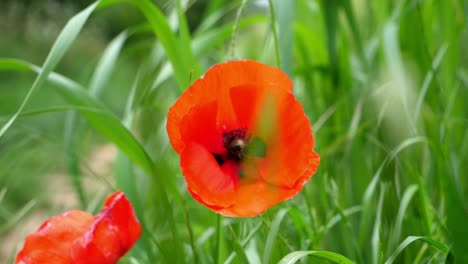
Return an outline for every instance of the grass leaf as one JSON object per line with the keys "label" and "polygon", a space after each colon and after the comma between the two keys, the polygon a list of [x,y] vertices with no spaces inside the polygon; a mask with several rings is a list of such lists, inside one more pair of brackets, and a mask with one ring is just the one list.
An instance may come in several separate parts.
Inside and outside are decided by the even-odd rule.
{"label": "grass leaf", "polygon": [[449,254],[449,250],[447,246],[431,238],[422,236],[409,236],[402,242],[387,260],[384,264],[390,264],[394,263],[399,254],[412,243],[416,241],[420,241],[424,242],[433,247],[437,249],[446,255]]}
{"label": "grass leaf", "polygon": [[281,259],[278,263],[279,264],[293,264],[297,262],[303,258],[307,256],[310,256],[318,259],[327,260],[334,263],[345,264],[351,264],[354,262],[339,254],[333,252],[325,251],[296,251],[290,253]]}
{"label": "grass leaf", "polygon": [[[48,76],[53,70],[72,44],[83,27],[88,18],[94,10],[99,2],[95,2],[69,20],[59,35],[52,47],[32,86],[29,90],[24,99],[15,113],[0,129],[0,139],[16,120],[30,99],[33,93],[47,80]],[[16,63],[11,66],[17,65]],[[7,64],[9,61],[5,61]],[[5,64],[4,66],[9,66]]]}
{"label": "grass leaf", "polygon": [[[83,114],[95,129],[112,142],[116,144],[124,153],[150,175],[155,175],[152,161],[144,149],[133,136],[111,112],[85,90],[82,86],[63,76],[56,73],[51,73],[48,77],[49,81],[57,86],[57,92],[63,96],[71,105],[79,107],[76,109]],[[12,60],[6,60],[0,59],[0,65],[6,66],[11,64],[13,70],[21,68],[22,69],[29,68],[30,71],[37,73],[43,72],[41,68],[32,64],[18,60],[12,63]],[[86,108],[92,108],[98,110],[94,112],[82,111]]]}
{"label": "grass leaf", "polygon": [[294,32],[294,22],[296,6],[294,1],[273,0],[275,15],[277,19],[278,27],[278,40],[280,63],[281,68],[288,76],[292,76],[294,68],[294,58],[293,49],[295,44],[294,39],[295,39]]}
{"label": "grass leaf", "polygon": [[284,208],[277,212],[277,213],[273,221],[270,226],[270,230],[266,239],[265,247],[263,256],[262,263],[270,263],[270,259],[273,251],[275,242],[278,235],[279,229],[282,222],[289,209]]}
{"label": "grass leaf", "polygon": [[414,195],[417,191],[419,186],[415,185],[410,185],[405,191],[400,202],[400,205],[392,234],[389,241],[387,253],[391,251],[389,250],[394,248],[393,247],[397,242],[401,233],[401,229],[403,224],[403,220],[407,210],[408,206]]}
{"label": "grass leaf", "polygon": [[136,1],[128,1],[132,4],[139,8],[153,29],[158,38],[158,40],[164,48],[166,54],[174,70],[175,77],[179,85],[180,91],[183,91],[189,84],[190,72],[193,72],[192,76],[196,78],[201,75],[201,71],[195,59],[191,49],[183,49],[181,43],[172,30],[164,14],[154,5],[148,0],[138,0]]}

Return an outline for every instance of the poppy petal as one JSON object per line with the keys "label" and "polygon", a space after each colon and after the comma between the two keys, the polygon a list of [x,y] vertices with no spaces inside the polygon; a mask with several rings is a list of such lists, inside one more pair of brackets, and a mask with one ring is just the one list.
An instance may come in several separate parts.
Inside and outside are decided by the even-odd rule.
{"label": "poppy petal", "polygon": [[254,122],[259,110],[262,103],[262,96],[261,98],[262,91],[257,87],[250,85],[240,86],[230,88],[230,95],[233,107],[238,119],[238,123],[240,127],[250,128]]}
{"label": "poppy petal", "polygon": [[226,216],[245,217],[250,217],[255,216],[265,211],[271,207],[285,200],[292,198],[298,191],[292,189],[282,188],[278,188],[277,186],[271,185],[262,180],[258,180],[250,184],[245,185],[238,189],[236,196],[236,201],[232,206],[218,210],[218,213]]}
{"label": "poppy petal", "polygon": [[203,204],[210,205],[215,205],[222,208],[230,206],[233,203],[232,198],[238,181],[238,177],[231,161],[220,167],[211,153],[202,146],[196,143],[193,143],[186,147],[181,155],[181,165],[183,174],[192,194],[198,197]]}
{"label": "poppy petal", "polygon": [[218,128],[225,131],[232,130],[239,126],[239,119],[244,115],[236,115],[233,104],[239,100],[231,100],[231,89],[238,87],[257,87],[268,88],[268,90],[292,90],[292,83],[280,70],[251,60],[246,60],[242,61],[232,61],[225,63],[219,64],[209,69],[202,82],[196,83],[200,86],[203,85],[201,89],[209,88],[207,92],[215,93],[218,104],[218,115],[217,120]]}
{"label": "poppy petal", "polygon": [[[216,118],[217,106],[215,102],[211,102],[211,103],[199,105],[192,108],[184,117],[180,126],[180,133],[184,142],[195,142],[205,147],[210,152],[219,154],[223,152],[223,148],[222,137],[216,125]],[[195,119],[198,122],[194,122]]]}
{"label": "poppy petal", "polygon": [[[235,120],[239,121],[244,115],[235,112],[234,105],[239,100],[228,100],[230,97],[229,92],[231,88],[248,86],[255,87],[264,87],[269,90],[279,90],[292,91],[292,81],[281,70],[252,60],[239,60],[218,64],[210,68],[204,76],[197,80],[183,93],[169,110],[167,124],[167,130],[171,144],[177,153],[181,153],[184,147],[184,142],[180,133],[180,128],[183,118],[194,106],[211,102],[216,101],[221,110],[218,113],[217,121],[218,128],[227,130],[231,129]],[[217,100],[221,98],[220,102]]]}
{"label": "poppy petal", "polygon": [[271,184],[287,188],[297,188],[302,189],[303,184],[315,173],[319,164],[319,156],[313,151],[314,141],[310,122],[304,112],[302,106],[290,92],[287,96],[284,96],[280,104],[278,104],[278,129],[272,131],[277,131],[278,135],[275,138],[276,142],[270,142],[269,149],[271,155],[266,155],[270,160],[264,162],[270,165],[269,171],[264,174],[266,176],[265,180]]}
{"label": "poppy petal", "polygon": [[71,263],[71,259],[69,253],[68,253],[73,241],[83,235],[86,231],[92,225],[94,217],[89,213],[81,211],[68,211],[70,212],[55,216],[44,222],[38,230],[27,237],[24,245],[21,251],[17,254],[15,263],[21,263],[25,264],[34,263]]}
{"label": "poppy petal", "polygon": [[105,208],[95,217],[86,212],[74,210],[51,218],[44,223],[38,230],[27,237],[23,248],[16,257],[15,263],[28,264],[44,263],[61,264],[72,264],[89,263],[112,264],[117,262],[120,257],[124,255],[137,240],[141,232],[141,227],[134,213],[131,205],[122,192],[118,191],[108,197],[105,203]]}
{"label": "poppy petal", "polygon": [[105,204],[105,208],[96,216],[93,224],[83,237],[75,242],[72,249],[72,258],[77,263],[116,263],[118,259],[126,253],[133,245],[141,234],[141,227],[130,203],[122,192],[118,191],[107,198]]}

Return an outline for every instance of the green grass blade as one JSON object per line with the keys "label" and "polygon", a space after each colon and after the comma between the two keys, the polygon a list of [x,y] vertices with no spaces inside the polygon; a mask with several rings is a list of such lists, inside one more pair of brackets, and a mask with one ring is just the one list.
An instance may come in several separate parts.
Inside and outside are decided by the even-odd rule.
{"label": "green grass blade", "polygon": [[222,263],[223,254],[223,250],[225,237],[223,225],[222,221],[224,218],[223,216],[218,214],[217,216],[216,225],[216,239],[215,246],[216,244],[214,255],[214,259],[216,263]]}
{"label": "green grass blade", "polygon": [[364,48],[362,43],[361,36],[359,30],[359,28],[356,21],[355,14],[352,7],[351,2],[352,1],[341,1],[342,9],[343,7],[349,25],[351,29],[354,40],[356,44],[358,55],[365,70],[367,72],[368,67],[367,62],[367,60],[364,53]]}
{"label": "green grass blade", "polygon": [[382,213],[384,200],[385,190],[386,185],[382,184],[381,185],[380,191],[381,189],[380,196],[378,202],[377,208],[376,217],[374,224],[372,237],[371,239],[372,261],[372,263],[379,263],[379,254],[381,247],[381,241],[380,237],[382,222]]}
{"label": "green grass blade", "polygon": [[[86,196],[82,186],[82,175],[79,158],[77,154],[77,146],[83,132],[83,128],[82,124],[78,122],[77,113],[75,112],[71,112],[67,115],[67,119],[65,127],[65,134],[64,138],[65,142],[69,172],[72,178],[73,185],[80,199],[83,208],[86,208],[87,204]],[[124,31],[114,38],[106,48],[96,67],[91,79],[89,86],[89,93],[96,98],[101,94],[107,83],[116,64],[116,62],[124,43],[128,37],[127,31]]]}
{"label": "green grass blade", "polygon": [[191,49],[182,49],[181,43],[172,30],[165,16],[154,4],[147,0],[140,0],[136,1],[128,1],[132,4],[139,8],[146,18],[148,22],[152,27],[158,38],[158,40],[164,48],[167,56],[170,61],[174,71],[175,77],[179,85],[180,91],[182,91],[190,84],[190,72],[193,72],[192,77],[197,78],[201,75],[201,70],[197,64]]}
{"label": "green grass blade", "polygon": [[329,230],[332,228],[343,219],[342,215],[346,217],[350,216],[363,210],[361,206],[354,206],[343,210],[343,214],[337,214],[328,221],[326,225],[326,229]]}
{"label": "green grass blade", "polygon": [[98,98],[108,81],[116,64],[118,58],[121,52],[123,46],[129,35],[127,31],[123,31],[123,32],[113,39],[106,48],[96,67],[90,82],[89,87],[90,93],[94,96]]}
{"label": "green grass blade", "polygon": [[326,30],[327,45],[329,65],[331,73],[331,79],[334,86],[338,86],[339,82],[338,48],[337,46],[338,24],[338,13],[340,1],[336,0],[328,0],[323,2],[324,15]]}
{"label": "green grass blade", "polygon": [[290,218],[294,224],[295,230],[297,233],[301,238],[300,240],[304,240],[304,238],[309,238],[313,237],[314,231],[312,226],[311,228],[311,223],[305,218],[305,214],[300,210],[296,207],[291,207],[289,211],[288,210],[288,214]]}
{"label": "green grass blade", "polygon": [[415,144],[427,142],[424,137],[411,137],[413,138],[406,139],[390,152],[381,164],[374,175],[372,180],[369,184],[364,193],[363,197],[362,208],[363,212],[362,221],[360,228],[359,237],[359,241],[361,248],[365,248],[364,243],[366,242],[366,238],[367,230],[369,230],[371,218],[372,206],[372,200],[377,189],[377,186],[380,180],[380,176],[386,164],[397,157],[398,154],[405,149]]}
{"label": "green grass blade", "polygon": [[18,224],[21,220],[27,214],[35,207],[37,202],[35,200],[31,200],[25,205],[17,212],[11,217],[9,218],[7,222],[2,224],[0,227],[0,234],[2,234],[6,232],[14,226]]}
{"label": "green grass blade", "polygon": [[195,35],[191,46],[197,58],[202,58],[208,55],[215,47],[220,46],[230,37],[232,37],[235,32],[234,30],[238,30],[243,29],[250,26],[257,25],[265,22],[266,18],[263,16],[251,16],[239,20],[239,21],[236,27],[233,23],[230,23],[219,27],[207,30]]}
{"label": "green grass blade", "polygon": [[[255,227],[251,229],[251,230],[245,239],[244,238],[240,244],[240,246],[241,246],[244,253],[246,253],[245,252],[244,248],[247,244],[254,236],[260,229],[261,225],[262,227],[262,222],[259,222]],[[235,252],[232,252],[229,256],[224,263],[224,264],[228,264],[232,262],[232,261],[235,257]]]}
{"label": "green grass blade", "polygon": [[176,0],[176,6],[178,18],[179,31],[181,47],[182,50],[190,50],[191,46],[190,48],[191,38],[189,28],[187,21],[187,19],[185,15],[184,8],[182,5],[182,1],[180,0]]}
{"label": "green grass blade", "polygon": [[285,216],[288,212],[289,209],[284,208],[277,212],[277,213],[273,221],[270,226],[270,230],[267,237],[263,256],[262,263],[270,263],[270,260],[278,234],[280,226]]}
{"label": "green grass blade", "polygon": [[394,246],[397,243],[401,234],[401,229],[403,224],[403,220],[407,210],[408,206],[412,199],[414,195],[418,190],[418,186],[416,185],[410,185],[405,191],[402,197],[395,224],[391,237],[388,244],[388,248],[387,252],[390,252],[391,249],[392,251]]}
{"label": "green grass blade", "polygon": [[273,34],[273,37],[275,50],[276,66],[280,68],[282,64],[281,61],[280,47],[278,33],[277,25],[276,16],[277,15],[275,11],[273,0],[268,0],[269,2],[269,6],[271,21],[271,30]]}
{"label": "green grass blade", "polygon": [[239,26],[239,22],[241,17],[241,15],[247,3],[247,0],[242,0],[241,4],[240,5],[237,10],[236,15],[234,22],[232,26],[232,35],[230,43],[230,49],[227,54],[227,56],[231,56],[227,60],[232,60],[237,58],[236,55],[235,50]]}
{"label": "green grass blade", "polygon": [[[125,192],[126,194],[133,203],[137,212],[142,212],[143,209],[142,204],[142,197],[137,189],[136,182],[137,181],[136,176],[134,172],[134,165],[128,157],[120,150],[117,155],[116,162],[114,169],[115,173],[114,177],[118,188]],[[129,96],[127,98],[123,120],[123,124],[126,128],[130,130],[134,119],[134,112],[133,110],[135,98],[136,93],[140,83],[141,67],[136,74],[135,79],[130,90]]]}
{"label": "green grass blade", "polygon": [[293,264],[299,261],[303,258],[307,256],[310,256],[315,258],[329,261],[334,263],[345,264],[351,264],[354,262],[349,259],[339,254],[333,252],[325,251],[296,251],[290,253],[281,259],[278,263],[279,264]]}
{"label": "green grass blade", "polygon": [[82,208],[87,208],[87,200],[82,184],[82,174],[80,166],[80,163],[77,151],[77,146],[80,141],[76,135],[82,131],[82,126],[76,128],[77,120],[77,115],[74,111],[68,113],[65,123],[64,139],[64,143],[66,150],[66,155],[68,166],[68,171],[71,177],[73,186],[75,191],[78,195]]}
{"label": "green grass blade", "polygon": [[0,204],[1,204],[6,194],[7,190],[6,188],[2,188],[2,190],[0,192]]}
{"label": "green grass blade", "polygon": [[433,60],[431,65],[431,69],[428,72],[425,77],[416,103],[414,115],[414,120],[418,120],[422,107],[423,103],[431,82],[432,82],[434,75],[438,69],[445,55],[448,48],[448,44],[444,44],[439,50]]}
{"label": "green grass blade", "polygon": [[[53,106],[42,108],[35,109],[24,111],[20,114],[18,118],[25,117],[29,117],[50,113],[64,112],[71,111],[75,111],[77,110],[85,112],[104,113],[106,113],[101,109],[100,109],[92,107],[84,107],[69,105],[56,105],[58,106]],[[0,117],[0,123],[4,120],[8,120],[10,118],[4,117]]]}
{"label": "green grass blade", "polygon": [[29,101],[33,93],[47,80],[48,76],[53,70],[74,41],[86,22],[88,18],[94,10],[99,2],[97,2],[92,4],[88,7],[70,19],[60,33],[52,47],[38,75],[15,114],[0,128],[0,139],[15,121]]}
{"label": "green grass blade", "polygon": [[[236,234],[234,230],[233,230],[231,226],[229,226],[229,229],[231,233],[233,239],[232,240],[232,246],[236,255],[239,259],[241,263],[249,263],[248,259],[242,244],[241,243],[238,239]],[[226,264],[230,262],[226,261],[229,260],[229,256],[228,258],[224,263]]]}
{"label": "green grass blade", "polygon": [[112,114],[98,101],[97,101],[82,88],[82,87],[71,85],[57,75],[57,78],[52,80],[60,84],[63,89],[58,89],[57,92],[63,96],[66,100],[72,104],[80,106],[95,107],[103,111],[100,113],[96,113],[82,112],[83,115],[94,128],[109,140],[114,143],[131,159],[138,164],[150,175],[155,175],[155,173],[151,159],[143,148],[134,137],[130,131]]}
{"label": "green grass blade", "polygon": [[30,71],[30,67],[26,64],[21,61],[16,59],[2,58],[1,57],[0,64],[0,70],[3,71],[23,71],[27,72]]}
{"label": "green grass blade", "polygon": [[[49,81],[57,86],[57,92],[60,94],[71,104],[80,108],[76,109],[91,108],[99,110],[95,112],[85,111],[81,112],[94,128],[109,140],[114,143],[131,159],[150,175],[155,175],[152,161],[144,149],[133,136],[109,110],[93,97],[80,85],[65,77],[56,73],[51,73],[48,77]],[[7,60],[5,64],[2,58],[0,61],[0,65],[9,65],[13,65],[15,69],[19,68],[23,69],[27,67],[33,72],[38,73],[42,72],[41,68],[29,63],[18,60],[13,64],[11,60]],[[19,67],[20,63],[24,65]]]}
{"label": "green grass blade", "polygon": [[294,64],[294,58],[293,54],[295,42],[294,29],[294,24],[295,12],[296,8],[295,1],[290,1],[274,0],[273,3],[275,7],[275,12],[277,19],[278,25],[278,29],[279,37],[278,35],[279,52],[281,60],[281,69],[289,76],[293,76]]}
{"label": "green grass blade", "polygon": [[424,242],[433,247],[437,249],[441,252],[446,255],[449,254],[449,250],[447,246],[431,238],[422,236],[409,236],[402,242],[387,260],[384,264],[390,264],[394,263],[399,254],[407,247],[412,243],[416,241],[420,241]]}

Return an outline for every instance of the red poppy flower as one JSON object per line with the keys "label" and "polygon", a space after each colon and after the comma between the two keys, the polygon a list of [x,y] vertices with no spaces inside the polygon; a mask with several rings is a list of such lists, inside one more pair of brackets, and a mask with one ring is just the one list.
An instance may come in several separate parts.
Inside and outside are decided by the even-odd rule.
{"label": "red poppy flower", "polygon": [[302,107],[293,94],[291,80],[281,70],[250,60],[228,62],[216,65],[209,69],[207,73],[187,89],[170,109],[168,114],[167,129],[171,144],[180,157],[180,164],[191,195],[199,202],[216,212],[228,216],[244,217],[257,215],[280,202],[295,196],[315,172],[319,164],[319,155],[313,151],[314,141],[310,123],[304,112]]}
{"label": "red poppy flower", "polygon": [[103,210],[95,217],[86,212],[76,210],[67,212],[63,214],[55,216],[44,222],[38,230],[27,237],[23,248],[16,257],[15,263],[20,264],[40,264],[44,263],[57,264],[112,264],[117,262],[132,246],[137,240],[141,233],[141,227],[138,220],[135,215],[132,205],[121,191],[117,191],[106,199]]}

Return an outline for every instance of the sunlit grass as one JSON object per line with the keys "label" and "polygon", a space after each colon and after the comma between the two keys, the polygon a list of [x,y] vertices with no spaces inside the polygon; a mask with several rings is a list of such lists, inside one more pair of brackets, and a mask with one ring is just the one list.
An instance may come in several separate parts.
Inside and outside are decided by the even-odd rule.
{"label": "sunlit grass", "polygon": [[[468,255],[464,245],[468,232],[467,201],[468,113],[464,100],[468,97],[467,13],[462,1],[291,1],[290,6],[282,1],[209,1],[195,25],[189,25],[187,19],[197,2],[176,1],[163,5],[164,11],[147,0],[123,1],[101,0],[74,15],[63,29],[43,62],[22,57],[10,58],[6,49],[0,62],[0,166],[0,237],[11,233],[38,210],[46,209],[52,215],[58,213],[43,200],[54,199],[54,193],[44,193],[48,173],[58,170],[66,174],[82,209],[95,212],[106,194],[117,188],[123,190],[132,202],[143,226],[143,236],[122,263],[265,263],[324,262],[391,263],[468,262]],[[315,132],[316,150],[322,158],[318,171],[298,196],[254,218],[242,219],[220,217],[194,201],[186,191],[177,156],[170,146],[165,129],[167,110],[181,92],[213,64],[233,57],[254,59],[280,66],[294,80],[296,96],[303,104]],[[61,61],[72,62],[71,51],[79,64],[85,59],[78,58],[83,40],[75,38],[91,27],[102,11],[133,9],[141,12],[142,25],[122,27],[120,33],[106,43],[98,58],[90,58],[82,68],[74,66],[75,72],[65,75]],[[92,179],[105,187],[99,192],[92,191],[83,184],[93,144],[113,143],[118,149],[111,171],[111,181],[96,174]],[[7,257],[14,256],[16,248],[8,248]],[[16,242],[20,247],[25,237],[18,237]],[[275,9],[269,10],[267,3],[273,3]],[[25,50],[34,48],[25,43]]]}

